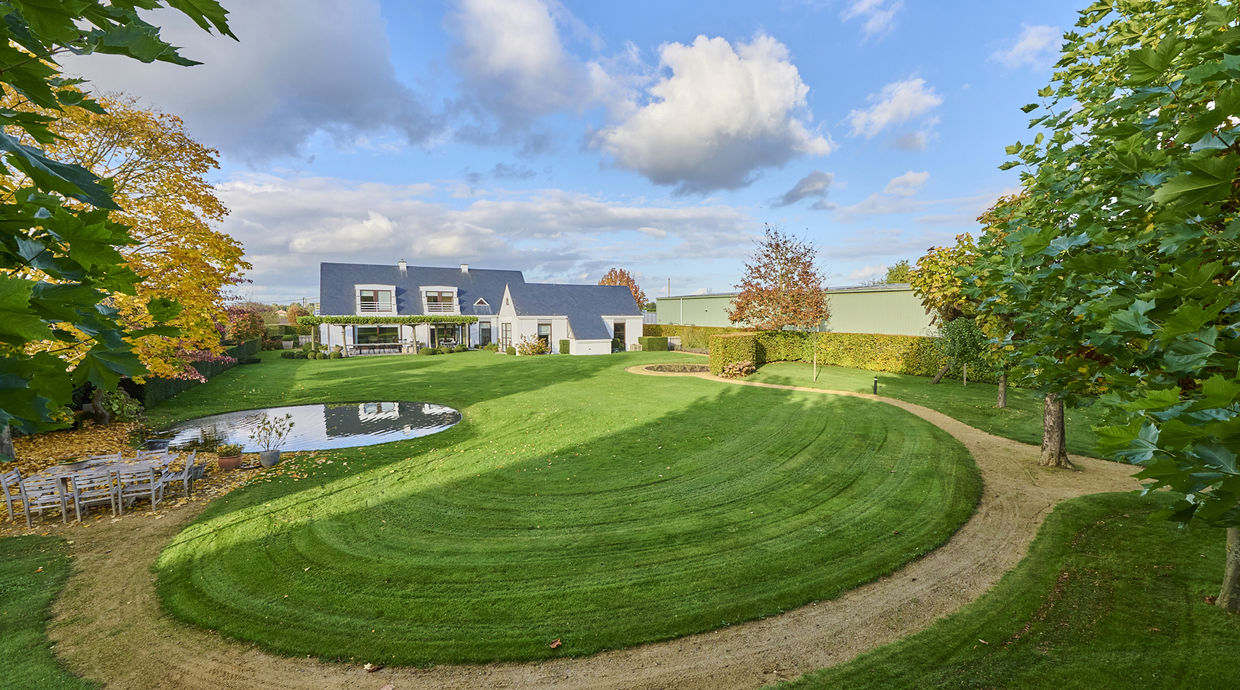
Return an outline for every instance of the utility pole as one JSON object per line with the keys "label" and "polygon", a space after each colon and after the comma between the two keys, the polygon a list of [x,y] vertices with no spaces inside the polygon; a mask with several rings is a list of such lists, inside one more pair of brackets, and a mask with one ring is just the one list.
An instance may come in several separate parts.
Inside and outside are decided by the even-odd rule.
{"label": "utility pole", "polygon": [[670,297],[671,295],[671,284],[670,277],[668,278],[667,289],[667,296]]}

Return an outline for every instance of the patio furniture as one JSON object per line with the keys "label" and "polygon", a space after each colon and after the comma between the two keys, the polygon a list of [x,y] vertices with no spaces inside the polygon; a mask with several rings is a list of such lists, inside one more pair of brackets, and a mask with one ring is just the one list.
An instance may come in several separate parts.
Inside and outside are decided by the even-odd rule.
{"label": "patio furniture", "polygon": [[115,453],[96,454],[85,457],[83,460],[88,467],[93,467],[119,461],[123,458],[121,452],[113,452]]}
{"label": "patio furniture", "polygon": [[15,469],[9,472],[0,474],[0,491],[3,495],[10,520],[16,520],[16,513],[15,504],[20,506],[22,501],[20,491],[21,474],[19,470]]}
{"label": "patio furniture", "polygon": [[65,484],[65,479],[61,477],[28,477],[20,482],[19,486],[23,503],[25,507],[25,515],[28,528],[32,526],[31,513],[37,511],[41,518],[44,508],[58,507],[61,512],[63,522],[67,523],[68,505],[69,498],[66,493]]}
{"label": "patio furniture", "polygon": [[165,469],[162,476],[163,484],[169,485],[175,482],[182,482],[187,499],[191,494],[193,481],[200,477],[202,466],[195,466],[196,458],[196,451],[193,451],[187,458],[183,467],[180,471],[173,471],[170,469]]}
{"label": "patio furniture", "polygon": [[117,513],[117,488],[112,472],[105,470],[93,470],[76,473],[71,478],[71,495],[76,515],[77,521],[81,522],[83,508],[89,510],[90,506],[107,504],[110,508],[114,517]]}
{"label": "patio furniture", "polygon": [[133,503],[140,499],[147,499],[151,501],[152,510],[163,497],[164,487],[162,480],[163,469],[147,465],[140,467],[119,467],[112,470],[117,482],[118,514],[123,514],[126,503]]}
{"label": "patio furniture", "polygon": [[140,461],[152,461],[161,460],[172,455],[167,449],[147,450],[145,449],[136,451],[136,459]]}

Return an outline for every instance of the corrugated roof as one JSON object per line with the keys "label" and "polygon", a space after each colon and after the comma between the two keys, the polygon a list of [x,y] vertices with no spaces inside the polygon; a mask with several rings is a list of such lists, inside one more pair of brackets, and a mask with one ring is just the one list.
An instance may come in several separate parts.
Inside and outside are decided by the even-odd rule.
{"label": "corrugated roof", "polygon": [[571,285],[534,283],[525,283],[520,285],[510,285],[510,291],[517,314],[523,316],[567,316],[574,338],[582,340],[611,339],[613,331],[601,316],[642,316],[628,286]]}

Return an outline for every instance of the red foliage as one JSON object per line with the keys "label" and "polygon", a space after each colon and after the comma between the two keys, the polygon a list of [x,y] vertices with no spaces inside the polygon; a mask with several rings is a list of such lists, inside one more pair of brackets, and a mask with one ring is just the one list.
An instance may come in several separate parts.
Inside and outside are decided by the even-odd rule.
{"label": "red foliage", "polygon": [[744,279],[736,287],[740,292],[728,313],[730,320],[736,323],[745,323],[761,330],[780,330],[787,326],[805,330],[815,330],[830,317],[825,291],[825,279],[816,266],[817,249],[810,242],[792,237],[767,224],[764,239],[757,243],[754,254],[746,265]]}

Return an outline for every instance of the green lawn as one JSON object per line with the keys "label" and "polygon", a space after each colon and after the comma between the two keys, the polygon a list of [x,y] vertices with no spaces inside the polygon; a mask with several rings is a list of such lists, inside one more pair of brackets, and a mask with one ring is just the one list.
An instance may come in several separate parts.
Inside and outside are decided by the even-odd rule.
{"label": "green lawn", "polygon": [[90,688],[94,686],[70,674],[53,655],[45,630],[52,602],[62,589],[69,575],[70,565],[67,545],[59,538],[35,536],[0,538],[0,660],[4,660],[0,667],[0,688]]}
{"label": "green lawn", "polygon": [[[1042,435],[1042,397],[1031,391],[1008,387],[1008,408],[996,409],[997,385],[971,382],[967,386],[947,378],[938,384],[932,384],[930,378],[839,367],[819,367],[818,382],[812,381],[812,366],[804,363],[780,362],[765,365],[746,380],[772,383],[871,393],[875,375],[879,381],[879,394],[917,404],[936,410],[974,427],[996,435],[1040,446]],[[1096,457],[1098,453],[1095,447],[1097,437],[1091,427],[1107,422],[1101,405],[1067,409],[1065,415],[1068,452]]]}
{"label": "green lawn", "polygon": [[1159,506],[1152,500],[1128,494],[1106,494],[1075,499],[1055,509],[1036,539],[1029,555],[989,593],[927,631],[864,655],[853,662],[804,677],[790,686],[800,688],[884,688],[917,687],[980,688],[1221,688],[1238,686],[1232,661],[1240,654],[1240,618],[1206,603],[1205,596],[1217,594],[1223,573],[1223,530],[1197,527],[1182,529],[1164,521],[1151,522],[1150,515]]}
{"label": "green lawn", "polygon": [[899,567],[945,541],[971,512],[981,489],[977,470],[964,448],[942,431],[892,406],[865,400],[729,386],[702,379],[628,375],[622,367],[651,361],[699,361],[678,354],[636,353],[595,357],[506,357],[482,352],[433,357],[401,356],[314,361],[276,360],[237,368],[150,411],[161,422],[232,409],[310,401],[413,400],[440,402],[462,410],[464,421],[445,433],[412,441],[317,454],[282,466],[284,473],[222,497],[168,546],[156,563],[160,600],[173,615],[286,654],[407,664],[509,660],[584,654],[708,630],[830,597]]}

